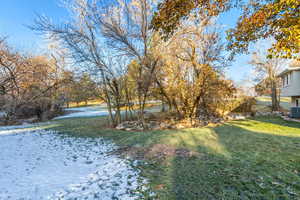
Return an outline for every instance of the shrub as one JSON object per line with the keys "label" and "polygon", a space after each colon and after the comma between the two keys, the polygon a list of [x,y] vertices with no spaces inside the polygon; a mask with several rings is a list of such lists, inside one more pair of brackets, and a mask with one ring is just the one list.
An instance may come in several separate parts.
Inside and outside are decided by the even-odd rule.
{"label": "shrub", "polygon": [[232,112],[239,113],[252,113],[253,111],[253,107],[256,103],[256,99],[253,97],[244,97],[237,102],[238,106],[235,107],[232,111]]}

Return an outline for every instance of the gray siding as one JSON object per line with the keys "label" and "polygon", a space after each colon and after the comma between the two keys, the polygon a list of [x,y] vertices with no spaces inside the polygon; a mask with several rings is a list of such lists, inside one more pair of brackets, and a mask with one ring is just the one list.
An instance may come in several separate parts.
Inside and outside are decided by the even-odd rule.
{"label": "gray siding", "polygon": [[292,71],[291,73],[291,77],[288,85],[284,85],[282,88],[281,92],[281,96],[286,97],[296,96],[300,96],[300,71]]}

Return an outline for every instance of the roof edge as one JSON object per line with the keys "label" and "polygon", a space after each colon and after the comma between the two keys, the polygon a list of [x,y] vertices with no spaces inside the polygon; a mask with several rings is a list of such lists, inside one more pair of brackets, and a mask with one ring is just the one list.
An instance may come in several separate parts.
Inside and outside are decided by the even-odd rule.
{"label": "roof edge", "polygon": [[294,71],[300,71],[300,67],[292,67],[294,68],[290,68],[286,69],[277,75],[280,76],[278,77],[285,75],[287,73]]}

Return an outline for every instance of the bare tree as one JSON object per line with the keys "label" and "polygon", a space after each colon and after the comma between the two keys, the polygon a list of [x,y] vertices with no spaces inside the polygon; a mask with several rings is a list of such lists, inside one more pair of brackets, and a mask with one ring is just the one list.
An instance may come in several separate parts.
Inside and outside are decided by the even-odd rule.
{"label": "bare tree", "polygon": [[[112,101],[118,99],[119,94],[116,82],[116,80],[121,80],[115,69],[119,66],[110,61],[115,60],[114,56],[120,56],[125,57],[129,60],[134,59],[138,61],[138,68],[137,85],[139,108],[139,118],[142,123],[144,122],[144,114],[145,104],[149,94],[149,88],[154,78],[156,67],[159,59],[152,53],[152,49],[156,47],[149,26],[152,16],[155,2],[150,0],[134,0],[130,1],[122,0],[116,1],[109,3],[102,1],[74,0],[69,6],[74,16],[74,20],[64,25],[53,25],[47,17],[39,16],[36,21],[35,25],[31,28],[50,37],[61,41],[64,46],[68,48],[75,62],[84,66],[93,66],[99,70],[103,86],[103,90],[108,107],[110,118],[114,125],[120,121],[120,117],[114,118]],[[117,114],[120,111],[116,110]]]}
{"label": "bare tree", "polygon": [[[21,116],[28,117],[38,113],[36,111],[39,109],[41,114],[53,105],[55,105],[56,96],[55,93],[56,89],[64,82],[58,73],[57,66],[54,60],[44,56],[33,56],[15,51],[3,41],[0,44],[0,79],[1,95],[4,100],[4,109],[7,115],[7,119],[10,120]],[[57,110],[53,107],[53,111]],[[25,113],[25,106],[27,110]],[[38,116],[42,118],[42,115]]]}
{"label": "bare tree", "polygon": [[257,82],[263,87],[271,90],[272,106],[272,111],[278,111],[280,107],[279,92],[279,80],[280,82],[278,75],[282,70],[284,65],[284,60],[276,58],[270,59],[266,58],[266,54],[265,54],[258,50],[257,52],[253,53],[252,60],[251,58],[250,64],[254,66],[255,80]]}
{"label": "bare tree", "polygon": [[133,1],[120,0],[118,3],[110,7],[103,14],[102,8],[94,4],[93,9],[95,24],[98,24],[101,28],[103,35],[111,48],[113,48],[117,53],[137,61],[138,62],[137,67],[136,81],[137,85],[139,108],[139,119],[144,125],[144,113],[146,101],[149,95],[149,89],[155,77],[156,68],[158,67],[159,57],[155,52],[157,46],[158,40],[155,40],[154,34],[149,28],[156,2],[152,0],[131,0]]}
{"label": "bare tree", "polygon": [[38,16],[35,21],[35,25],[29,28],[43,34],[52,40],[59,40],[62,45],[68,49],[71,57],[76,64],[85,67],[91,67],[96,68],[100,75],[101,79],[101,83],[103,86],[103,90],[108,109],[110,121],[113,125],[117,125],[113,113],[113,109],[111,99],[109,92],[108,76],[109,72],[112,67],[109,61],[109,55],[106,53],[107,49],[101,41],[102,35],[100,32],[101,28],[94,23],[93,16],[93,11],[89,1],[83,0],[75,0],[68,4],[67,3],[69,9],[73,14],[74,19],[63,25],[56,25],[51,22],[51,20],[43,16]]}
{"label": "bare tree", "polygon": [[15,112],[14,108],[16,108],[16,106],[21,100],[20,95],[21,97],[21,89],[20,84],[21,78],[25,76],[26,71],[24,71],[25,67],[29,64],[28,60],[22,55],[17,52],[13,52],[9,46],[8,46],[4,40],[2,40],[0,44],[0,83],[2,90],[3,95],[9,96],[9,99],[5,98],[13,104],[15,104],[10,107],[9,115],[10,114]]}

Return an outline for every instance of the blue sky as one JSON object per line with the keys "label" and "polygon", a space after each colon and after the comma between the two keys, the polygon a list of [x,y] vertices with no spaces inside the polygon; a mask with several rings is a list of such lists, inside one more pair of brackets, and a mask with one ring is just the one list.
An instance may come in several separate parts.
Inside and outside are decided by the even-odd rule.
{"label": "blue sky", "polygon": [[[30,51],[37,54],[40,52],[44,45],[43,40],[40,36],[28,29],[25,25],[29,25],[33,24],[36,13],[41,14],[48,16],[54,20],[62,22],[68,18],[68,13],[61,5],[61,0],[5,0],[1,2],[0,13],[0,35],[5,35],[9,36],[8,42],[16,48],[20,50]],[[247,63],[249,59],[249,55],[241,55],[236,57],[236,61],[232,63],[228,71],[228,74],[230,78],[236,81],[240,81],[250,74],[251,67]],[[224,27],[224,31],[228,28],[234,26],[236,22],[239,15],[239,10],[230,10],[232,11],[223,14],[219,17],[219,21]]]}
{"label": "blue sky", "polygon": [[9,36],[8,40],[10,44],[19,49],[30,50],[38,51],[43,44],[41,44],[42,38],[27,28],[26,25],[32,25],[34,20],[37,13],[46,15],[54,19],[54,20],[65,19],[68,15],[65,9],[60,6],[60,0],[5,0],[1,2],[0,11],[0,34]]}

